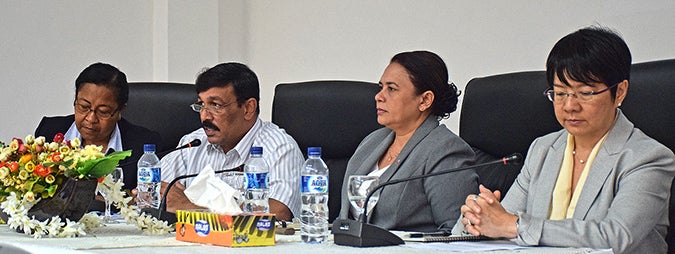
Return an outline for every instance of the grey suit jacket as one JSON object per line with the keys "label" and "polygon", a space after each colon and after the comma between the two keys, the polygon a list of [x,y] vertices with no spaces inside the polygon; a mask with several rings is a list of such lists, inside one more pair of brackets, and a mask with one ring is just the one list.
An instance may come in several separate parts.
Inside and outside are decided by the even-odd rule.
{"label": "grey suit jacket", "polygon": [[532,143],[520,174],[502,202],[506,210],[520,215],[517,243],[523,245],[538,245],[606,248],[612,248],[615,253],[666,253],[667,247],[665,240],[668,224],[668,206],[671,182],[675,173],[675,157],[669,149],[646,135],[638,129],[619,111],[618,118],[597,155],[589,172],[572,219],[560,220],[548,220],[550,203],[565,149],[568,133],[564,130],[538,138]]}
{"label": "grey suit jacket", "polygon": [[[433,231],[440,227],[448,228],[453,226],[459,215],[459,210],[467,195],[478,192],[478,177],[474,170],[466,170],[428,178],[396,184],[384,187],[380,194],[379,200],[369,217],[369,222],[387,229],[422,231]],[[436,171],[455,168],[469,165],[473,163],[474,153],[470,146],[460,138],[438,122],[433,115],[426,119],[413,135],[388,169],[380,178],[380,182],[425,174]],[[361,143],[348,163],[342,189],[342,203],[339,217],[344,219],[350,217],[349,209],[350,205],[347,197],[348,179],[350,175],[365,175],[369,173],[394,140],[395,133],[386,127],[375,131],[367,136]]]}

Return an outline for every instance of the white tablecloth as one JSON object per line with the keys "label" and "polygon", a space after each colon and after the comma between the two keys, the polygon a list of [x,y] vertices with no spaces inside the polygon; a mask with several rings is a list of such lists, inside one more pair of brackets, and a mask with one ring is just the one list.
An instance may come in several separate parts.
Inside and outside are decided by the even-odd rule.
{"label": "white tablecloth", "polygon": [[[132,226],[123,224],[112,224],[97,229],[86,236],[77,238],[47,238],[37,239],[21,234],[9,229],[6,225],[0,225],[0,254],[7,253],[43,253],[132,253],[141,253],[145,254],[158,253],[202,253],[206,254],[225,253],[337,253],[429,253],[432,247],[436,252],[453,253],[438,249],[433,245],[421,243],[413,243],[397,246],[362,248],[336,245],[331,241],[326,244],[305,244],[301,242],[299,234],[291,235],[277,235],[277,241],[275,246],[256,247],[240,247],[236,248],[206,245],[175,240],[175,236],[151,236],[143,235],[141,231]],[[516,250],[519,253],[590,253],[594,251],[590,249],[562,248],[536,248]],[[511,253],[515,251],[491,251],[490,254],[505,253]]]}

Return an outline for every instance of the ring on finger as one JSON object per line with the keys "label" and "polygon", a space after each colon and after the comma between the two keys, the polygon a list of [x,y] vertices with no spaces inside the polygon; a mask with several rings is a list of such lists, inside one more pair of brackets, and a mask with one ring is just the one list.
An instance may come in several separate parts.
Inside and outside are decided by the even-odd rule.
{"label": "ring on finger", "polygon": [[471,226],[472,224],[469,218],[465,218],[467,219],[467,226]]}
{"label": "ring on finger", "polygon": [[473,200],[476,201],[477,201],[479,196],[478,195],[474,195]]}

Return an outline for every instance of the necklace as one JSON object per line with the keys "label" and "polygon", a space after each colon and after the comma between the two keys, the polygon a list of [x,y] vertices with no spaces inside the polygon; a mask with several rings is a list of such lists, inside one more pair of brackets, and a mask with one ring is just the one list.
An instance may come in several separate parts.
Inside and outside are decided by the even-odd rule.
{"label": "necklace", "polygon": [[[579,159],[579,163],[582,164],[584,164],[586,161],[582,159]],[[576,157],[576,152],[574,149],[573,152],[572,151],[574,157]]]}

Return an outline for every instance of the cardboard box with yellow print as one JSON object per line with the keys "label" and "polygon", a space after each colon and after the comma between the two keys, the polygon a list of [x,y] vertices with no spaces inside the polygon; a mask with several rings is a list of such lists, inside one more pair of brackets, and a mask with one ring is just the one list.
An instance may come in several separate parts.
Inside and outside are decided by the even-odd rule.
{"label": "cardboard box with yellow print", "polygon": [[275,218],[273,214],[247,214],[231,215],[217,214],[202,210],[176,210],[177,219],[176,228],[176,239],[182,241],[213,244],[216,245],[236,247],[253,246],[266,246],[275,245]]}

